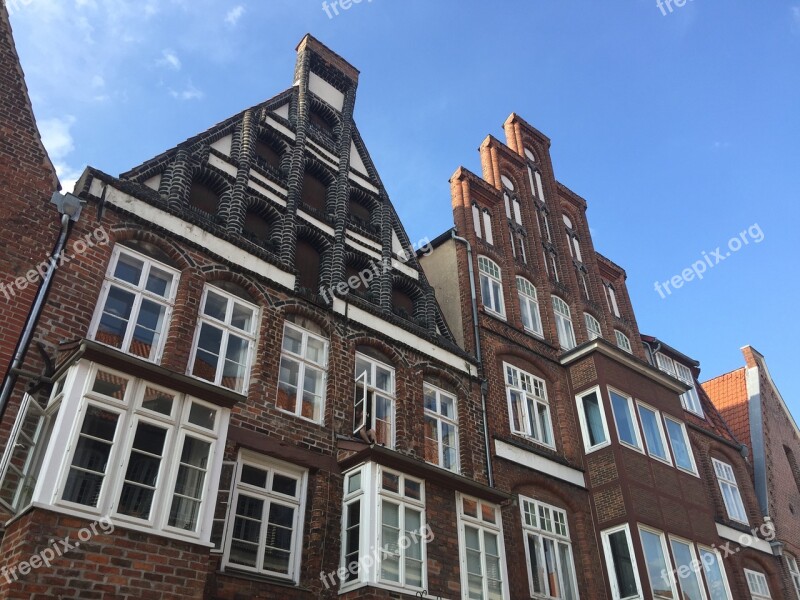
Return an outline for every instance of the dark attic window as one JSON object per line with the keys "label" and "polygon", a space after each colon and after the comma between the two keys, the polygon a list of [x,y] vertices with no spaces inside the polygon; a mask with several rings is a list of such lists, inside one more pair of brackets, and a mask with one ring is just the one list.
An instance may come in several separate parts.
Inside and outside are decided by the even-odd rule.
{"label": "dark attic window", "polygon": [[319,129],[328,135],[333,137],[334,133],[334,127],[332,123],[326,118],[317,111],[312,109],[310,112],[309,117],[310,122],[316,126]]}
{"label": "dark attic window", "polygon": [[264,241],[268,240],[269,230],[269,224],[265,217],[259,213],[251,209],[246,213],[243,226],[244,233],[255,240]]}
{"label": "dark attic window", "polygon": [[258,162],[262,164],[262,166],[267,165],[279,170],[281,167],[281,154],[277,151],[269,144],[261,140],[257,140],[255,150]]}
{"label": "dark attic window", "polygon": [[296,258],[296,268],[299,274],[299,287],[318,293],[320,286],[320,275],[321,255],[313,245],[304,240],[297,241]]}
{"label": "dark attic window", "polygon": [[219,195],[203,183],[195,181],[192,184],[189,196],[189,205],[194,208],[209,214],[216,214],[219,203]]}
{"label": "dark attic window", "polygon": [[368,225],[371,219],[371,211],[366,207],[360,203],[351,195],[349,201],[349,211],[351,216],[355,218],[356,221]]}
{"label": "dark attic window", "polygon": [[392,294],[392,300],[393,308],[395,313],[408,318],[412,318],[414,315],[414,303],[410,296],[400,289],[394,288]]}
{"label": "dark attic window", "polygon": [[326,213],[326,204],[327,188],[326,184],[307,171],[304,176],[302,195],[302,202],[308,206],[322,213]]}

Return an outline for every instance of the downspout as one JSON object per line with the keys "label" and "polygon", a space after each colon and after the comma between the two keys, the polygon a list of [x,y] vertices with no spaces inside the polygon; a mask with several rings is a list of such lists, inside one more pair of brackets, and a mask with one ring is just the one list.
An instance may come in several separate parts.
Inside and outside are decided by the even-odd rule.
{"label": "downspout", "polygon": [[61,215],[61,224],[60,233],[54,249],[50,257],[47,271],[38,290],[21,335],[13,358],[0,391],[0,422],[3,417],[10,397],[19,375],[26,354],[31,344],[36,326],[43,310],[61,256],[65,248],[70,230],[70,223],[79,219],[82,206],[80,200],[70,194],[63,196],[56,191],[50,202],[56,204]]}
{"label": "downspout", "polygon": [[451,232],[451,239],[465,244],[467,253],[468,263],[468,268],[475,344],[475,352],[481,375],[481,405],[483,424],[483,431],[484,435],[488,485],[494,488],[494,480],[489,438],[487,406],[488,383],[483,374],[483,366],[478,316],[477,297],[473,268],[473,261],[471,243],[466,239],[457,235],[455,228]]}

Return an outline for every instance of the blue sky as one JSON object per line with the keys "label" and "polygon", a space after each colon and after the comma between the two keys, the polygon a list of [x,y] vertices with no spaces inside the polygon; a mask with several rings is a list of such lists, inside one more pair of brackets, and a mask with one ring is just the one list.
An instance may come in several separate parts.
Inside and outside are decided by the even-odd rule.
{"label": "blue sky", "polygon": [[[775,380],[795,414],[800,416],[800,381],[793,379],[793,344],[799,335],[795,310],[799,285],[791,261],[799,255],[796,223],[800,198],[800,1],[690,0],[664,15],[653,0],[620,2],[520,0],[493,2],[441,0],[364,0],[330,19],[319,0],[16,0],[12,22],[34,105],[48,147],[64,181],[74,180],[87,163],[116,175],[291,85],[296,43],[309,31],[362,71],[355,118],[412,240],[435,236],[452,225],[448,178],[460,164],[479,173],[477,148],[488,133],[502,138],[501,123],[515,111],[550,137],[556,178],[587,199],[595,248],[625,268],[641,331],[657,336],[702,362],[704,380],[743,365],[740,347],[749,343],[765,355]],[[664,298],[653,288],[720,248],[756,224],[746,246]]]}

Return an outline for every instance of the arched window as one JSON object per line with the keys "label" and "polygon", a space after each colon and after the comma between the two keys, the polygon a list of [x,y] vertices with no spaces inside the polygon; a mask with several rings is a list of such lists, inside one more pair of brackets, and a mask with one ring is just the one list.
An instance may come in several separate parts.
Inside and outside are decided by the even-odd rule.
{"label": "arched window", "polygon": [[599,338],[602,338],[602,332],[600,324],[595,317],[588,313],[584,313],[584,318],[586,329],[587,329],[588,339],[591,340]]}
{"label": "arched window", "polygon": [[543,334],[537,291],[531,282],[526,279],[518,276],[516,280],[518,291],[523,325],[526,330],[539,336]]}
{"label": "arched window", "polygon": [[570,253],[574,259],[581,263],[583,262],[581,249],[579,239],[572,222],[567,215],[563,215],[563,220],[565,225],[570,247]]}
{"label": "arched window", "polygon": [[220,198],[219,194],[204,183],[200,181],[193,181],[189,194],[189,205],[196,209],[209,214],[216,214],[218,207]]}
{"label": "arched window", "polygon": [[301,200],[307,206],[321,213],[325,213],[327,206],[327,192],[328,188],[327,184],[322,181],[310,172],[306,171],[304,176]]}
{"label": "arched window", "polygon": [[632,349],[630,341],[628,337],[622,332],[618,330],[615,330],[615,334],[617,346],[621,349],[628,353],[632,354]]}
{"label": "arched window", "polygon": [[479,255],[478,260],[479,267],[481,295],[484,307],[489,311],[505,319],[505,310],[501,275],[499,266],[487,257]]}
{"label": "arched window", "polygon": [[560,346],[565,350],[569,350],[576,346],[576,342],[573,325],[571,319],[571,312],[569,306],[559,297],[553,295],[552,301],[556,322]]}
{"label": "arched window", "polygon": [[320,279],[321,253],[316,247],[306,240],[301,239],[297,241],[296,258],[296,266],[298,273],[298,279],[299,287],[310,291],[316,294],[320,288]]}

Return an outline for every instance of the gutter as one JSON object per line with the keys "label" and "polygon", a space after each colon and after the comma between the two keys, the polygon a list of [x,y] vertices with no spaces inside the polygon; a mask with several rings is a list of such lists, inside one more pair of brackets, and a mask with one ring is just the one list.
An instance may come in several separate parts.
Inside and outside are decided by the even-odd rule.
{"label": "gutter", "polygon": [[49,259],[48,269],[40,285],[32,306],[28,315],[13,358],[0,391],[0,422],[8,405],[8,401],[20,375],[24,359],[32,342],[37,323],[42,313],[58,266],[59,260],[65,248],[71,228],[71,223],[79,220],[82,208],[82,201],[71,194],[62,195],[56,191],[50,201],[57,206],[61,217],[61,225],[60,232],[53,251]]}
{"label": "gutter", "polygon": [[483,424],[484,446],[487,469],[487,478],[489,487],[494,487],[494,480],[488,427],[487,406],[488,382],[484,376],[478,315],[477,297],[473,266],[473,258],[471,245],[468,240],[457,235],[456,230],[452,229],[450,233],[452,239],[466,245],[472,312],[473,327],[475,340],[475,352],[481,378],[481,407]]}

